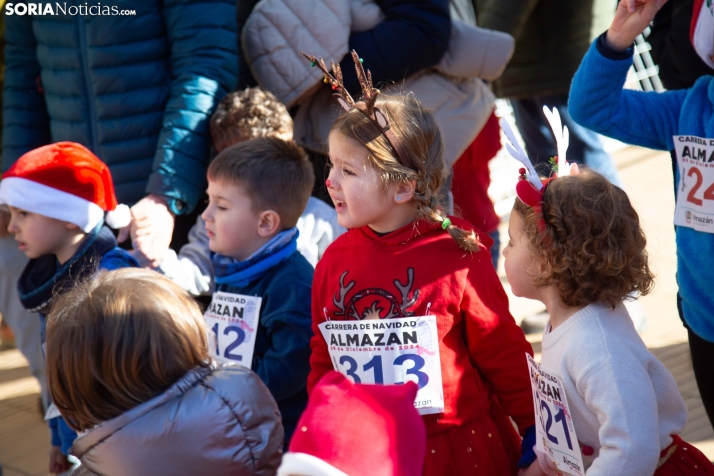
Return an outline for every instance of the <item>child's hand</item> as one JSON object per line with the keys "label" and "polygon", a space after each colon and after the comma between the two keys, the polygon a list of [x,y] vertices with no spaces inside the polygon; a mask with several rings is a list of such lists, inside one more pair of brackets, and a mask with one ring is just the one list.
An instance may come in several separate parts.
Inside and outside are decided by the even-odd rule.
{"label": "child's hand", "polygon": [[518,476],[546,476],[547,474],[542,469],[537,459],[527,468],[518,470]]}
{"label": "child's hand", "polygon": [[630,47],[636,38],[650,23],[659,9],[668,1],[666,0],[620,0],[615,17],[606,35],[606,39],[609,46],[617,50],[623,51]]}
{"label": "child's hand", "polygon": [[55,474],[62,473],[70,470],[72,466],[68,459],[67,455],[63,454],[58,446],[52,446],[49,455],[50,459],[49,470],[50,473]]}
{"label": "child's hand", "polygon": [[119,242],[126,238],[130,231],[132,246],[136,252],[132,253],[142,266],[157,267],[161,262],[170,245],[174,226],[174,218],[162,199],[153,195],[149,195],[131,207],[132,219],[131,225],[120,231]]}

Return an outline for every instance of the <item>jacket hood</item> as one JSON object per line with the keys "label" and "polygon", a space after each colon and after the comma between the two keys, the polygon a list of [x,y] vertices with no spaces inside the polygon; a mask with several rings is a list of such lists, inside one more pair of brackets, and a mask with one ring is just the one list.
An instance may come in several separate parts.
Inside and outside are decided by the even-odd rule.
{"label": "jacket hood", "polygon": [[80,459],[87,470],[104,475],[148,475],[160,473],[178,475],[212,474],[251,475],[274,475],[280,462],[283,442],[283,432],[278,409],[268,390],[257,375],[248,369],[232,365],[219,366],[213,361],[209,366],[197,368],[189,372],[162,394],[108,421],[104,422],[75,440],[71,453]]}

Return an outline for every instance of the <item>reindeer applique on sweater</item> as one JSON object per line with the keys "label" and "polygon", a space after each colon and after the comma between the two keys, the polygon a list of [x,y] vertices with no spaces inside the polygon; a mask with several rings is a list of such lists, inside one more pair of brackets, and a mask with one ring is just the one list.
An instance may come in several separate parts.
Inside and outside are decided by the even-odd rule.
{"label": "reindeer applique on sweater", "polygon": [[348,296],[357,281],[350,281],[345,286],[345,279],[350,271],[344,271],[339,280],[339,291],[333,296],[333,304],[338,310],[334,312],[335,316],[342,316],[349,320],[372,320],[397,318],[414,316],[414,312],[407,310],[414,306],[419,297],[419,289],[412,290],[414,283],[414,268],[409,267],[407,271],[407,281],[404,285],[399,279],[393,279],[394,286],[399,293],[399,297],[385,289],[376,287],[363,289]]}

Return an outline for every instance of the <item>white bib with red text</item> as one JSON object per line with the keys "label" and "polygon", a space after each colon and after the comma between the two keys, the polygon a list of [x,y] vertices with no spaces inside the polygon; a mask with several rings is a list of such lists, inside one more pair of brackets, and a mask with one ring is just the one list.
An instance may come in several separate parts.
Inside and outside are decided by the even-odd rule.
{"label": "white bib with red text", "polygon": [[673,136],[680,178],[677,194],[677,201],[675,210],[674,225],[691,228],[701,232],[714,233],[714,139],[702,138],[694,136]]}

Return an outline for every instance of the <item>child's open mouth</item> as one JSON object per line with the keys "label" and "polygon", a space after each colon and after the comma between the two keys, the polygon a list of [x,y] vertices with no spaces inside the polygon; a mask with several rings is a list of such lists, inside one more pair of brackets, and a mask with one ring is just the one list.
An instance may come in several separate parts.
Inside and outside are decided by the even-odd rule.
{"label": "child's open mouth", "polygon": [[334,199],[335,208],[338,213],[346,208],[346,204],[345,202],[340,200]]}

